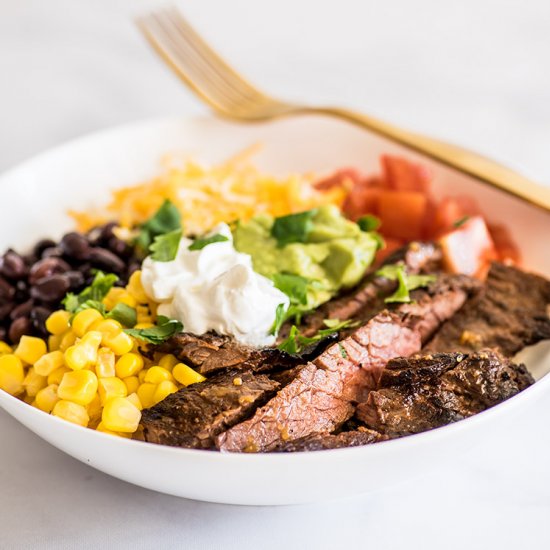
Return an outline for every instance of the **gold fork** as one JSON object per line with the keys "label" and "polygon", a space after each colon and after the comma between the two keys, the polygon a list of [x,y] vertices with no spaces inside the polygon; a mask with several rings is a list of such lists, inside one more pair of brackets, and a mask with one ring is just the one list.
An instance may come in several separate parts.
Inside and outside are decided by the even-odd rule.
{"label": "gold fork", "polygon": [[176,8],[167,8],[138,19],[138,24],[144,35],[164,60],[189,87],[219,115],[242,122],[256,122],[303,114],[318,114],[336,117],[357,125],[468,175],[550,212],[550,188],[540,186],[511,170],[487,158],[468,150],[418,134],[413,133],[369,116],[341,108],[331,107],[316,107],[290,103],[268,96],[249,83],[225,62],[198,34]]}

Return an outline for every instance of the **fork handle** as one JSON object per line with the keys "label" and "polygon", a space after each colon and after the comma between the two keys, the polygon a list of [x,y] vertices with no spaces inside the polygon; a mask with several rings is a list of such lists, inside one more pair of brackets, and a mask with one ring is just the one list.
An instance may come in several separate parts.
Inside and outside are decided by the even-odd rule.
{"label": "fork handle", "polygon": [[550,188],[537,184],[522,176],[516,172],[488,158],[457,146],[407,131],[363,114],[346,109],[329,107],[304,108],[302,112],[312,114],[324,114],[345,120],[389,139],[417,152],[427,156],[451,168],[467,174],[511,195],[515,196],[531,204],[550,212]]}

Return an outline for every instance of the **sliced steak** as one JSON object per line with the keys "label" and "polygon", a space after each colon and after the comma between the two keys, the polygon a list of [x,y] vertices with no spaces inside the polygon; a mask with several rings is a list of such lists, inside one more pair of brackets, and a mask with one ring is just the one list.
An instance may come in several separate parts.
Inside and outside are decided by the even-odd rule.
{"label": "sliced steak", "polygon": [[342,340],[329,346],[319,357],[299,370],[298,375],[264,406],[257,410],[253,417],[218,436],[216,442],[221,451],[270,451],[282,442],[291,441],[314,434],[332,432],[348,420],[353,412],[355,402],[364,400],[368,391],[377,387],[379,377],[387,361],[395,357],[412,355],[420,350],[423,341],[433,332],[436,320],[443,321],[455,312],[464,302],[472,285],[469,278],[447,276],[445,284],[437,283],[425,290],[416,292],[416,302],[399,306],[392,312],[385,310]]}
{"label": "sliced steak", "polygon": [[178,391],[151,408],[143,410],[139,433],[142,439],[149,442],[166,445],[193,448],[213,448],[214,436],[248,417],[256,408],[274,395],[280,384],[264,375],[255,375],[251,373],[233,370],[213,377],[204,382],[191,385]]}
{"label": "sliced steak", "polygon": [[318,434],[312,435],[292,441],[284,442],[280,444],[273,450],[277,452],[295,452],[314,451],[343,448],[361,446],[374,443],[388,439],[388,437],[375,431],[360,426],[359,430],[344,432],[337,434]]}
{"label": "sliced steak", "polygon": [[426,347],[427,352],[461,351],[467,353],[484,347],[498,349],[506,356],[511,357],[525,346],[533,344],[541,340],[550,338],[550,319],[548,315],[548,307],[550,303],[550,281],[539,276],[522,271],[516,268],[498,263],[493,263],[490,269],[484,290],[470,300],[451,320],[444,324],[434,338]]}
{"label": "sliced steak", "polygon": [[418,433],[445,425],[473,415],[506,400],[535,382],[524,365],[516,365],[492,350],[484,350],[476,354],[468,355],[457,353],[394,359],[388,363],[382,374],[379,389],[370,393],[366,402],[359,404],[356,413],[357,418],[365,423],[369,428],[392,437]]}
{"label": "sliced steak", "polygon": [[[304,316],[300,328],[301,333],[307,336],[315,334],[319,329],[324,328],[323,321],[327,319],[347,320],[356,316],[361,312],[360,318],[365,321],[384,308],[383,299],[397,289],[397,281],[377,276],[371,272],[360,285],[341,295],[336,297],[322,305],[309,315]],[[439,248],[433,243],[413,242],[395,252],[385,260],[384,265],[401,262],[405,265],[409,273],[431,272],[441,270],[440,264],[442,256]],[[288,334],[289,326],[284,326],[279,338],[283,340]]]}

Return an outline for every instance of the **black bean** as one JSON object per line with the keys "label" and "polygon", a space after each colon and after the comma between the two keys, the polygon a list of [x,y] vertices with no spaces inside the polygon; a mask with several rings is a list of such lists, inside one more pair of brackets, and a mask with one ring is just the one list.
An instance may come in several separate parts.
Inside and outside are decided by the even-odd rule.
{"label": "black bean", "polygon": [[47,257],[35,263],[31,268],[29,274],[29,283],[34,284],[39,280],[45,277],[70,271],[70,267],[69,264],[60,258],[56,257]]}
{"label": "black bean", "polygon": [[84,235],[76,232],[72,232],[64,235],[59,245],[64,254],[71,258],[79,260],[84,260],[88,258],[90,250],[90,246],[88,241]]}
{"label": "black bean", "polygon": [[26,277],[28,271],[24,259],[14,251],[10,249],[0,258],[0,273],[8,278],[16,280]]}
{"label": "black bean", "polygon": [[127,272],[128,278],[136,271],[140,269],[141,269],[141,263],[138,261],[133,260],[135,261],[130,261],[128,265]]}
{"label": "black bean", "polygon": [[0,321],[4,321],[7,317],[8,318],[13,308],[13,304],[12,303],[8,303],[0,306]]}
{"label": "black bean", "polygon": [[80,287],[84,285],[85,278],[82,272],[78,271],[67,271],[65,274],[66,277],[68,277],[70,286],[71,289],[75,289]]}
{"label": "black bean", "polygon": [[41,335],[46,335],[49,333],[45,327],[45,322],[52,312],[52,310],[46,307],[42,306],[37,306],[32,309],[30,316],[33,326]]}
{"label": "black bean", "polygon": [[92,264],[100,268],[107,270],[111,272],[122,273],[125,268],[125,263],[117,256],[110,251],[99,247],[95,247],[90,250],[90,255],[89,257]]}
{"label": "black bean", "polygon": [[33,248],[33,253],[36,257],[40,258],[45,250],[49,248],[52,248],[56,246],[56,242],[50,239],[43,239],[39,241],[38,241]]}
{"label": "black bean", "polygon": [[0,276],[0,303],[12,302],[15,294],[15,287],[10,284],[4,279]]}
{"label": "black bean", "polygon": [[33,300],[28,300],[20,304],[13,308],[10,314],[10,319],[13,320],[23,316],[29,316],[31,312],[33,304]]}
{"label": "black bean", "polygon": [[119,225],[115,222],[109,222],[101,227],[101,231],[99,235],[99,240],[104,243],[107,243],[111,238],[115,236],[113,230],[113,229]]}
{"label": "black bean", "polygon": [[60,247],[56,246],[53,247],[50,247],[43,250],[41,257],[43,258],[56,257],[60,257],[64,254]]}
{"label": "black bean", "polygon": [[124,241],[116,237],[112,237],[107,244],[109,250],[115,254],[120,257],[126,257],[130,255],[133,249]]}
{"label": "black bean", "polygon": [[27,317],[19,317],[12,322],[9,328],[9,338],[13,343],[17,343],[23,335],[30,333],[32,326],[30,319]]}
{"label": "black bean", "polygon": [[15,288],[14,301],[18,303],[24,302],[28,299],[29,295],[29,290],[27,282],[22,280],[16,282]]}
{"label": "black bean", "polygon": [[65,295],[70,287],[69,278],[63,274],[55,274],[50,276],[44,277],[36,282],[34,286],[31,289],[31,296],[36,299],[50,303],[60,301]]}
{"label": "black bean", "polygon": [[0,327],[0,341],[6,341],[7,339],[7,329],[4,327]]}

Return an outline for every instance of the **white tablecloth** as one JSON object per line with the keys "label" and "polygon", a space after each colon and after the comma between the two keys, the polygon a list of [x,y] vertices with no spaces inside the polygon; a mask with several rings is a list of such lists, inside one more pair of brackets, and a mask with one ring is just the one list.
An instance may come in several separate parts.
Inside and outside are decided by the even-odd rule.
{"label": "white tablecloth", "polygon": [[[540,181],[550,182],[550,2],[543,0],[465,0],[461,2],[348,0],[334,2],[281,0],[276,2],[189,0],[182,7],[197,27],[248,75],[270,91],[291,97],[346,104],[416,129],[462,143],[501,160]],[[295,507],[234,507],[194,502],[158,494],[115,480],[71,459],[26,430],[5,414],[0,412],[0,548],[145,548],[377,548],[550,548],[550,400],[528,409],[500,434],[425,477],[382,492],[337,502]],[[139,0],[0,1],[0,169],[4,169],[51,146],[93,130],[149,116],[204,112],[203,108],[155,58],[134,28],[132,17],[160,4]]]}

